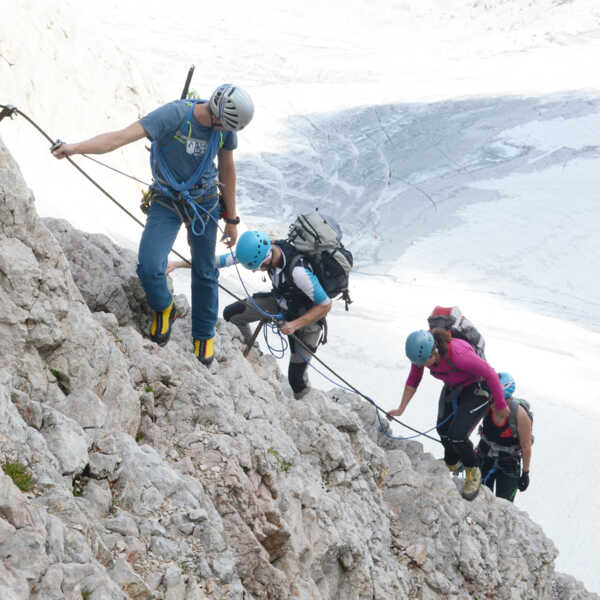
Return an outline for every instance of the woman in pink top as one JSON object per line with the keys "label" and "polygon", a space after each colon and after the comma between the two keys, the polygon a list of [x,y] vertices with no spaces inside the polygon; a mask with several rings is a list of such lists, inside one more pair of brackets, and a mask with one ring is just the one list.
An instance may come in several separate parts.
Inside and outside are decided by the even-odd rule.
{"label": "woman in pink top", "polygon": [[471,431],[488,410],[488,405],[492,399],[492,411],[500,421],[508,415],[508,409],[497,373],[486,361],[478,356],[472,346],[466,341],[452,337],[448,331],[436,328],[431,331],[416,331],[409,335],[406,342],[406,354],[412,363],[399,408],[388,413],[389,417],[402,415],[420,383],[425,367],[429,368],[431,375],[443,381],[445,385],[440,396],[437,423],[437,429],[444,447],[444,459],[450,471],[457,472],[464,464],[466,475],[462,496],[469,500],[475,498],[481,486],[481,476],[478,457],[469,438]]}

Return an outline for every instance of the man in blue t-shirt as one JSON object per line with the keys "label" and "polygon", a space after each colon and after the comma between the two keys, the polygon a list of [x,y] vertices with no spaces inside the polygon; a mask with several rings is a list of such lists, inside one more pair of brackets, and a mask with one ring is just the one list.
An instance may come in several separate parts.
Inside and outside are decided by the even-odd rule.
{"label": "man in blue t-shirt", "polygon": [[103,154],[145,137],[151,138],[151,166],[154,179],[150,191],[150,204],[139,248],[137,272],[154,315],[149,337],[161,346],[168,342],[173,322],[177,315],[165,274],[167,259],[182,223],[186,223],[192,259],[192,330],[195,356],[208,367],[214,358],[214,331],[218,313],[218,273],[215,263],[217,222],[221,216],[226,222],[222,239],[229,248],[236,244],[238,218],[235,198],[236,178],[233,150],[237,148],[237,132],[244,128],[253,117],[254,107],[250,96],[238,86],[225,84],[218,87],[208,100],[179,100],[164,105],[124,129],[101,134],[88,140],[71,144],[63,143],[52,152],[58,159],[75,154]]}

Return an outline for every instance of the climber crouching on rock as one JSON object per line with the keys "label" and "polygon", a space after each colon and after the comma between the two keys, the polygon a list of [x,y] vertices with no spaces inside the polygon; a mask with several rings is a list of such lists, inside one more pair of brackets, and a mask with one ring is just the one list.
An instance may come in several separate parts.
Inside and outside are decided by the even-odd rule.
{"label": "climber crouching on rock", "polygon": [[[242,301],[237,301],[224,308],[223,319],[236,325],[242,334],[245,343],[250,344],[253,340],[250,324],[267,318],[268,314],[281,316],[280,329],[281,333],[288,336],[291,353],[288,369],[288,379],[296,400],[303,397],[311,390],[306,372],[312,355],[323,340],[325,318],[332,305],[331,299],[324,290],[309,261],[286,240],[272,241],[266,233],[261,231],[247,231],[239,238],[235,253],[231,252],[218,256],[215,262],[219,268],[228,267],[238,263],[250,270],[266,271],[274,287],[271,292],[256,293]],[[190,266],[184,261],[168,262],[166,273]]]}
{"label": "climber crouching on rock", "polygon": [[509,411],[497,373],[484,359],[480,358],[468,342],[451,336],[447,330],[435,328],[431,331],[415,331],[408,336],[405,347],[407,356],[412,363],[399,408],[388,412],[388,418],[402,415],[418,387],[425,367],[429,368],[432,375],[446,384],[440,398],[437,421],[437,430],[444,448],[444,460],[450,471],[455,472],[464,466],[466,474],[462,495],[466,500],[473,500],[478,494],[482,481],[479,460],[468,435],[488,410],[488,403],[497,422],[505,421]]}
{"label": "climber crouching on rock", "polygon": [[[266,271],[272,283],[272,291],[254,294],[243,302],[239,301],[224,307],[223,318],[238,326],[247,344],[252,339],[249,324],[263,319],[265,312],[270,314],[281,313],[280,332],[288,336],[291,353],[288,371],[288,379],[296,399],[300,399],[310,391],[306,371],[312,355],[323,339],[324,320],[332,305],[331,300],[313,271],[309,261],[290,244],[284,240],[271,241],[265,232],[257,231],[247,231],[241,236],[236,248],[236,259],[231,253],[218,258],[218,266],[228,266],[236,260],[247,269]],[[297,342],[295,338],[299,339],[310,351]]]}

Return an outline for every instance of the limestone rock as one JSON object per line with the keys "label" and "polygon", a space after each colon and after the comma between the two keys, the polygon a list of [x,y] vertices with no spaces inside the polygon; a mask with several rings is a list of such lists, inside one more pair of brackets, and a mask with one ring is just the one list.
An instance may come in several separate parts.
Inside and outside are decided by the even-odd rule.
{"label": "limestone rock", "polygon": [[21,492],[8,476],[0,472],[0,596],[9,600],[75,599],[114,600],[128,598],[177,600],[228,599],[366,600],[408,598],[465,600],[469,598],[575,600],[597,599],[578,582],[554,571],[555,547],[527,515],[483,490],[472,504],[464,501],[446,470],[416,442],[394,442],[382,436],[373,408],[347,392],[313,392],[299,402],[287,397],[276,361],[254,349],[245,360],[237,330],[228,323],[217,323],[218,358],[208,370],[191,354],[191,324],[188,316],[176,321],[170,343],[161,349],[145,337],[149,313],[135,273],[136,257],[105,237],[81,233],[63,221],[37,219],[32,197],[6,147],[0,142],[0,301],[5,308],[0,317],[0,458],[22,464],[32,476],[33,489]]}

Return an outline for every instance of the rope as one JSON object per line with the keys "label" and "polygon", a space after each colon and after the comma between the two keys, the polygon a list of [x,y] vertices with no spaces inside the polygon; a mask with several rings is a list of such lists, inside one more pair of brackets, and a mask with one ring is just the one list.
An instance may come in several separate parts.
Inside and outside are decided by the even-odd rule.
{"label": "rope", "polygon": [[493,466],[483,479],[481,483],[486,484],[491,475],[496,472],[499,472],[508,477],[512,479],[519,479],[520,475],[515,474],[509,472],[499,464],[499,457],[496,457],[495,461]]}
{"label": "rope", "polygon": [[[192,233],[198,237],[204,235],[209,218],[216,222],[218,229],[221,229],[218,224],[218,220],[212,215],[212,211],[219,205],[218,194],[216,197],[216,201],[210,209],[205,208],[193,200],[189,196],[186,200],[188,207],[192,213],[193,216],[191,220],[190,226]],[[201,231],[196,231],[196,223],[199,221],[201,225]],[[199,211],[205,212],[206,217],[204,220]]]}
{"label": "rope", "polygon": [[[150,153],[150,161],[154,179],[154,184],[162,194],[172,199],[176,197],[173,193],[174,189],[184,201],[189,204],[194,198],[191,192],[200,182],[208,165],[216,155],[219,147],[220,139],[220,133],[214,129],[211,134],[201,162],[193,173],[184,181],[179,181],[171,168],[165,159],[163,153],[159,147],[159,142],[152,143]],[[194,106],[201,101],[192,101],[188,115],[184,118],[183,122],[192,120]],[[194,230],[192,226],[192,232],[197,235]],[[161,179],[164,178],[165,184]]]}
{"label": "rope", "polygon": [[[352,391],[367,401],[379,411],[388,416],[387,412],[345,379],[323,361],[296,335],[292,334],[292,338],[300,344],[312,357]],[[103,187],[99,184],[67,155],[66,159],[87,179],[133,220],[143,228],[145,225],[118,201]],[[11,105],[0,105],[0,121],[7,116],[11,117],[15,114],[19,114],[37,130],[52,146],[56,143],[38,124],[17,108]],[[251,299],[251,295],[247,294],[256,309],[270,320],[270,328],[276,327],[282,338],[277,321],[284,319],[282,314],[273,315],[264,311]],[[413,437],[423,436],[435,442],[442,443],[439,439],[429,436],[426,432],[422,432],[401,421],[395,417],[391,417],[393,421],[414,432],[419,435]],[[218,287],[237,300],[248,305],[248,301],[242,299],[236,294],[217,282]],[[191,266],[191,261],[176,251],[172,250],[175,255]],[[245,292],[248,292],[235,262],[236,269]],[[223,232],[215,218],[209,214],[210,218],[217,222],[217,227]]]}
{"label": "rope", "polygon": [[89,160],[101,165],[108,169],[118,173],[143,185],[150,188],[150,184],[132,175],[126,173],[104,162],[94,158],[86,154],[80,154]]}
{"label": "rope", "polygon": [[[66,160],[70,163],[87,179],[124,212],[144,229],[144,223],[135,216],[118,201],[103,187],[99,184],[90,176],[75,162],[67,155]],[[0,108],[3,109],[2,113],[9,111],[2,116],[11,116],[17,113],[27,120],[38,132],[54,146],[55,142],[46,132],[24,113],[15,107],[8,105],[0,105]],[[239,301],[243,301],[240,297],[217,282],[217,284],[220,288]],[[191,261],[175,250],[171,252],[187,264],[191,266]]]}
{"label": "rope", "polygon": [[497,457],[494,465],[483,479],[481,483],[486,484],[488,480],[491,476],[497,469],[497,465],[496,467],[497,461]]}
{"label": "rope", "polygon": [[[278,359],[283,358],[289,346],[289,343],[281,332],[278,324],[272,321],[266,322],[263,328],[263,334],[265,343],[271,355]],[[278,337],[280,344],[280,348],[274,348],[269,341],[268,337],[269,333],[269,330]]]}
{"label": "rope", "polygon": [[[380,411],[388,417],[388,413],[372,399],[364,394],[340,375],[317,356],[315,352],[310,349],[299,337],[293,335],[294,340],[299,342],[306,351],[311,354],[313,358],[347,386],[349,392],[351,391],[360,396],[376,408],[377,411]],[[390,418],[395,422],[412,431],[419,435],[414,437],[422,436],[441,444],[440,440],[431,436],[412,427],[393,416]]]}
{"label": "rope", "polygon": [[[111,195],[69,157],[67,155],[66,159],[85,177],[95,186],[99,189],[114,203],[137,223],[144,228],[144,224]],[[49,141],[52,146],[55,142],[46,132],[24,113],[15,107],[0,105],[0,108],[9,110],[13,113],[9,116],[16,113],[20,115],[24,118]]]}

